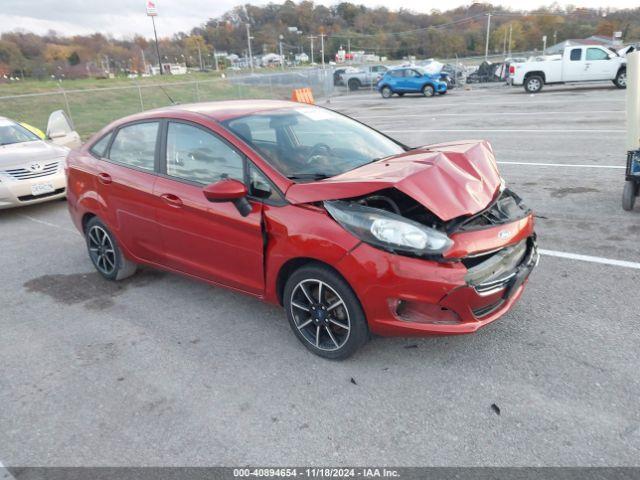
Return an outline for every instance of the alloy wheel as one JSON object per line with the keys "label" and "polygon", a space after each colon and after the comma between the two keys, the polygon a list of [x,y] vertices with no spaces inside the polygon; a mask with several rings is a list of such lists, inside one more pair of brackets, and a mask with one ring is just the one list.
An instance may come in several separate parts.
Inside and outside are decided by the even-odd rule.
{"label": "alloy wheel", "polygon": [[622,87],[626,87],[627,82],[626,77],[627,79],[626,73],[621,73],[618,77],[618,86]]}
{"label": "alloy wheel", "polygon": [[347,306],[336,290],[326,283],[317,279],[305,279],[297,284],[292,291],[290,304],[291,311],[296,327],[304,339],[314,347],[321,350],[328,351],[338,350],[346,344],[349,338],[351,330],[351,323]]}
{"label": "alloy wheel", "polygon": [[540,88],[540,81],[536,78],[529,80],[528,83],[527,87],[530,92],[537,92]]}
{"label": "alloy wheel", "polygon": [[97,269],[104,275],[110,275],[116,270],[116,254],[112,240],[107,232],[100,225],[94,225],[87,232],[89,253],[92,260]]}

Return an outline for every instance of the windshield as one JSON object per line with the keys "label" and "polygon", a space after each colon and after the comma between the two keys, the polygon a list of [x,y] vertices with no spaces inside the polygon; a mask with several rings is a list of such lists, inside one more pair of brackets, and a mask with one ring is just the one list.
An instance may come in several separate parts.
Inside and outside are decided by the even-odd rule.
{"label": "windshield", "polygon": [[0,120],[0,146],[25,142],[40,140],[36,135],[20,125],[13,122]]}
{"label": "windshield", "polygon": [[299,180],[311,180],[325,178],[340,174],[376,160],[404,152],[404,147],[374,130],[344,116],[322,108],[306,106],[295,108],[273,110],[232,119],[224,122],[225,126],[249,144],[257,151],[275,168],[289,178]]}

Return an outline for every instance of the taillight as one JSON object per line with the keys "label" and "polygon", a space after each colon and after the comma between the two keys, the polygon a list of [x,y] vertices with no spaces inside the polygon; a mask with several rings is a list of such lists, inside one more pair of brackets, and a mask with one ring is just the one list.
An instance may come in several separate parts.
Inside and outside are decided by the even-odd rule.
{"label": "taillight", "polygon": [[515,67],[514,65],[510,65],[509,68],[509,74],[511,75],[515,74]]}

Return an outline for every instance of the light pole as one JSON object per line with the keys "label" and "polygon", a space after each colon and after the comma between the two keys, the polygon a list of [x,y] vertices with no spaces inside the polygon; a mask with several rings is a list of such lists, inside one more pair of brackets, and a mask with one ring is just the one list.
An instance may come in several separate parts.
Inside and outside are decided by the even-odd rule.
{"label": "light pole", "polygon": [[324,40],[325,35],[326,34],[322,33],[320,35],[321,41],[321,45],[322,67],[324,70],[325,66],[325,59]]}
{"label": "light pole", "polygon": [[251,73],[253,73],[253,60],[251,46],[251,42],[252,38],[250,34],[250,24],[246,23],[248,50],[249,60]]}
{"label": "light pole", "polygon": [[487,13],[487,25],[486,34],[485,55],[485,61],[489,60],[488,59],[489,43],[490,32],[491,18],[491,13]]}
{"label": "light pole", "polygon": [[311,59],[311,65],[315,64],[314,63],[314,39],[318,37],[311,35],[308,38],[310,39],[310,43]]}
{"label": "light pole", "polygon": [[284,37],[281,33],[279,36],[279,50],[281,66],[282,70],[284,70],[284,63],[283,48],[282,41]]}

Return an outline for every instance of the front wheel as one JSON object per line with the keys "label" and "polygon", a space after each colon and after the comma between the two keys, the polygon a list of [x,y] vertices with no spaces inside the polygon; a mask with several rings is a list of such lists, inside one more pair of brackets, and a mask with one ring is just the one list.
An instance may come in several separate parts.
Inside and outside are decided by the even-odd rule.
{"label": "front wheel", "polygon": [[87,224],[85,230],[85,236],[89,256],[94,266],[100,275],[109,280],[122,280],[134,274],[138,265],[125,258],[120,249],[115,238],[106,226],[102,223],[98,217],[93,217]]}
{"label": "front wheel", "polygon": [[624,69],[619,71],[615,78],[613,82],[617,88],[624,89],[626,88],[627,84],[627,82],[626,69]]}
{"label": "front wheel", "polygon": [[635,182],[631,180],[627,180],[625,183],[622,196],[622,205],[624,210],[629,211],[633,210],[635,203],[637,190],[638,188]]}
{"label": "front wheel", "polygon": [[345,359],[351,355],[369,339],[369,333],[364,313],[357,297],[344,279],[328,267],[320,265],[311,265],[300,268],[292,274],[285,285],[284,296],[284,305],[291,328],[300,341],[315,354],[328,359]]}
{"label": "front wheel", "polygon": [[537,93],[541,91],[543,87],[544,82],[541,76],[535,75],[531,75],[525,80],[524,84],[524,88],[526,92],[531,93]]}
{"label": "front wheel", "polygon": [[425,85],[422,89],[422,94],[426,97],[433,97],[435,93],[433,86],[429,85]]}
{"label": "front wheel", "polygon": [[348,81],[348,87],[350,91],[355,91],[359,89],[361,85],[360,81],[356,79],[352,79]]}
{"label": "front wheel", "polygon": [[385,86],[381,89],[381,93],[382,97],[386,99],[391,98],[391,97],[393,94],[393,92],[390,87],[386,86]]}

